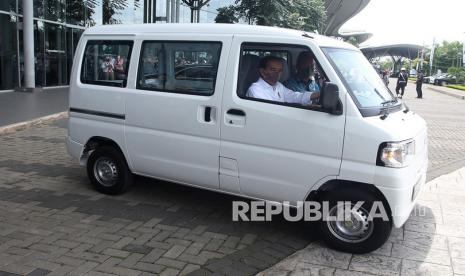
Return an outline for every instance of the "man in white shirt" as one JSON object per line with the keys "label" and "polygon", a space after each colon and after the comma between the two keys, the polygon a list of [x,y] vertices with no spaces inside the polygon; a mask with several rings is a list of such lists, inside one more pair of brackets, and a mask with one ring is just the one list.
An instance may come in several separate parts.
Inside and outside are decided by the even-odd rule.
{"label": "man in white shirt", "polygon": [[268,56],[261,59],[259,65],[259,70],[260,76],[259,80],[251,85],[247,92],[247,96],[250,97],[278,102],[289,103],[298,103],[304,105],[311,105],[313,100],[317,99],[319,96],[319,92],[304,92],[306,93],[297,92],[287,89],[284,85],[279,82],[280,77],[283,70],[283,61],[281,58],[273,56]]}

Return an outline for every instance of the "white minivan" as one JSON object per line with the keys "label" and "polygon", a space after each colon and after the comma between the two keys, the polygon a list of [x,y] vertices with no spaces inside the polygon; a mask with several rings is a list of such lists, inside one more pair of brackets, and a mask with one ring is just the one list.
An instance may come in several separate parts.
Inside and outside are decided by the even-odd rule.
{"label": "white minivan", "polygon": [[[142,25],[111,25],[88,28],[82,35],[75,54],[70,85],[69,127],[67,141],[68,152],[86,167],[89,178],[98,191],[109,194],[123,193],[131,184],[135,174],[267,202],[290,202],[291,207],[302,201],[329,202],[329,215],[333,214],[338,201],[350,201],[352,205],[351,216],[342,221],[322,220],[318,223],[324,241],[332,247],[346,252],[365,253],[380,247],[389,237],[392,226],[401,227],[409,217],[421,186],[425,182],[427,165],[427,128],[424,120],[409,109],[389,91],[370,64],[358,49],[339,40],[307,32],[269,27],[222,24],[146,24]],[[310,53],[312,61],[306,78],[299,78],[299,58],[303,52]],[[368,211],[376,202],[381,203],[388,215],[388,219],[368,219]],[[272,68],[265,60],[271,56],[279,60],[279,68]],[[264,93],[272,93],[273,97],[255,97],[252,88]],[[310,82],[319,92],[305,92]],[[292,81],[304,90],[284,86]],[[273,83],[267,80],[272,75],[278,81]],[[290,102],[289,97],[301,99]]]}

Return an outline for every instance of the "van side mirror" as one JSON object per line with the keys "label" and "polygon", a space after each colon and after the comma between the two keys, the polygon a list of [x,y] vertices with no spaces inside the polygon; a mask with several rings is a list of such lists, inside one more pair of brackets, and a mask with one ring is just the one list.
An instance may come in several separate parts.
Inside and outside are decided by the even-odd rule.
{"label": "van side mirror", "polygon": [[342,115],[342,103],[339,97],[339,90],[337,85],[333,83],[329,82],[328,82],[323,85],[323,86],[320,97],[320,102],[322,106],[323,109],[327,112],[334,115]]}

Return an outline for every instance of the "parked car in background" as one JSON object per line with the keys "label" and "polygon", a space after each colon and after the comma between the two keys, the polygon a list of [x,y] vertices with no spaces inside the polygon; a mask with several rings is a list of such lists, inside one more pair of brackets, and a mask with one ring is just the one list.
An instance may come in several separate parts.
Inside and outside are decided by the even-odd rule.
{"label": "parked car in background", "polygon": [[456,82],[456,77],[452,75],[445,73],[446,74],[442,74],[435,78],[433,82],[435,86],[436,85],[439,85],[444,86],[450,84],[455,84]]}
{"label": "parked car in background", "polygon": [[435,79],[441,76],[442,74],[443,73],[438,73],[436,74],[435,74],[429,77],[428,79],[428,83],[433,84],[434,84]]}

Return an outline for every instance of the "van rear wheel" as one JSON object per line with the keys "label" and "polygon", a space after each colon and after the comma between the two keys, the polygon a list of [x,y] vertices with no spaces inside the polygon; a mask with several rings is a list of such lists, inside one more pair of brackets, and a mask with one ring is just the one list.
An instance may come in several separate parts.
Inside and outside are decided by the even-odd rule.
{"label": "van rear wheel", "polygon": [[[358,189],[345,189],[325,193],[322,197],[322,202],[327,201],[329,206],[327,214],[323,213],[324,219],[320,223],[320,228],[322,235],[322,239],[331,247],[337,250],[351,253],[362,254],[376,250],[384,244],[389,237],[392,228],[391,217],[387,212],[388,206],[376,196],[369,192]],[[330,219],[337,218],[338,207],[337,202],[350,202],[350,210],[346,214],[345,219]],[[375,204],[378,201],[374,214],[381,214],[383,208],[386,212],[384,218],[376,216],[370,218],[370,212]],[[356,204],[359,202],[363,202],[363,204]]]}
{"label": "van rear wheel", "polygon": [[96,190],[102,193],[113,195],[119,194],[124,192],[133,184],[133,175],[130,171],[123,155],[120,151],[110,146],[103,146],[95,149],[90,156],[87,163],[87,174],[93,185]]}

